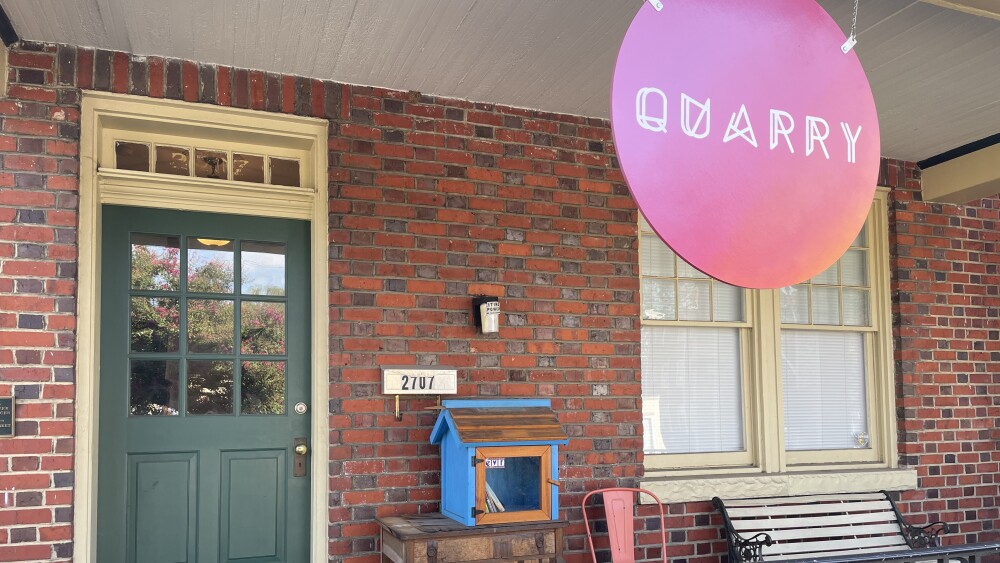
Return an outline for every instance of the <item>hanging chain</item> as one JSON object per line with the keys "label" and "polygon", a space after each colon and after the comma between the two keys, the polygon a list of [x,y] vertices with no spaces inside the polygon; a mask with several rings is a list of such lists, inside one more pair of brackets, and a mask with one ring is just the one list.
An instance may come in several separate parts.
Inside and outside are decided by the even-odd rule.
{"label": "hanging chain", "polygon": [[855,0],[854,4],[854,8],[852,25],[851,30],[850,37],[856,39],[857,35],[857,24],[859,4],[859,0]]}
{"label": "hanging chain", "polygon": [[857,42],[857,24],[859,4],[860,0],[854,0],[854,8],[853,17],[850,35],[848,37],[846,41],[842,46],[841,49],[845,54],[851,51]]}

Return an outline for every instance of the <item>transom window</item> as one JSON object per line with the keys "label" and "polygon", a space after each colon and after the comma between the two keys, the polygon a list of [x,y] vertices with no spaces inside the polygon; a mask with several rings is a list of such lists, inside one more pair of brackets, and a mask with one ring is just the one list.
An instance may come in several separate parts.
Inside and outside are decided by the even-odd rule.
{"label": "transom window", "polygon": [[672,252],[639,217],[643,425],[647,472],[779,472],[810,468],[865,464],[891,464],[892,398],[890,330],[888,313],[885,198],[880,192],[861,232],[843,256],[827,270],[804,283],[775,290],[749,290],[731,286],[703,275]]}
{"label": "transom window", "polygon": [[187,146],[177,146],[175,141],[164,143],[116,140],[114,145],[116,169],[174,175],[238,181],[296,187],[300,186],[300,160],[264,154]]}

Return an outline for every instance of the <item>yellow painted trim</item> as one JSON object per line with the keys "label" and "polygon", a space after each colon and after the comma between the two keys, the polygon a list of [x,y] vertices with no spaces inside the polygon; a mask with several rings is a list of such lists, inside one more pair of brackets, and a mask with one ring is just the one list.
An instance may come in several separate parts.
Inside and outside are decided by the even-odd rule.
{"label": "yellow painted trim", "polygon": [[1000,145],[993,145],[922,170],[921,177],[921,191],[923,201],[931,201],[947,203],[962,204],[982,198],[993,196],[1000,192]]}
{"label": "yellow painted trim", "polygon": [[313,220],[313,209],[316,193],[310,190],[231,181],[99,168],[97,175],[101,185],[100,196],[102,204],[124,205],[259,216],[309,220]]}
{"label": "yellow painted trim", "polygon": [[[750,498],[761,497],[887,490],[911,490],[917,487],[917,474],[915,469],[856,469],[852,470],[822,471],[753,475],[686,477],[642,480],[639,486],[653,492],[665,503],[697,502],[710,500],[716,496],[727,498]],[[653,501],[643,499],[643,503],[649,503]]]}
{"label": "yellow painted trim", "polygon": [[8,72],[8,61],[7,59],[9,52],[6,46],[2,46],[2,52],[0,52],[0,98],[6,98],[7,94]]}
{"label": "yellow painted trim", "polygon": [[[327,121],[253,111],[88,91],[83,94],[81,122],[81,146],[77,365],[74,513],[74,562],[96,563],[96,511],[99,390],[100,266],[101,204],[110,204],[206,211],[307,220],[311,223],[312,372],[311,376],[312,408],[310,562],[317,563],[327,561],[329,433],[328,252]],[[99,170],[100,156],[109,134],[131,129],[148,132],[165,131],[192,139],[203,133],[212,139],[213,146],[253,141],[307,152],[309,169],[303,171],[303,188],[294,188],[116,170]]]}
{"label": "yellow painted trim", "polygon": [[[746,452],[698,454],[645,454],[644,460],[647,476],[706,477],[732,474],[736,472],[776,475],[816,472],[821,466],[823,470],[845,471],[862,467],[894,468],[898,466],[894,389],[888,241],[888,189],[879,187],[868,215],[871,326],[781,325],[780,297],[777,290],[745,291],[747,323],[698,323],[678,321],[640,321],[645,326],[747,326],[744,353],[745,418]],[[780,334],[783,330],[814,330],[863,333],[868,351],[866,355],[869,432],[872,447],[866,449],[796,452],[785,451],[784,444],[780,348]]]}

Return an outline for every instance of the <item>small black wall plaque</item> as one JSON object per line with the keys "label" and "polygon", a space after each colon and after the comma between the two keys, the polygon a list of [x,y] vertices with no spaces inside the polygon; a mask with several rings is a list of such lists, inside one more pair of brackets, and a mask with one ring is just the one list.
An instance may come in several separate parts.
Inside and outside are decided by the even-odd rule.
{"label": "small black wall plaque", "polygon": [[0,397],[0,437],[9,437],[14,436],[14,397]]}

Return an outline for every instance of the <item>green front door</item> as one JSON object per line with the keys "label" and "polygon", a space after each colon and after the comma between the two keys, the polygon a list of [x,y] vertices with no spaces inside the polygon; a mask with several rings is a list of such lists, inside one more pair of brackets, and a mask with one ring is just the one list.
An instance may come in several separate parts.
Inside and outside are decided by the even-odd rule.
{"label": "green front door", "polygon": [[308,456],[295,453],[295,444],[309,442],[309,284],[308,223],[297,221],[111,206],[103,206],[98,513],[98,562],[111,563],[303,562],[308,561],[309,475],[300,476]]}

